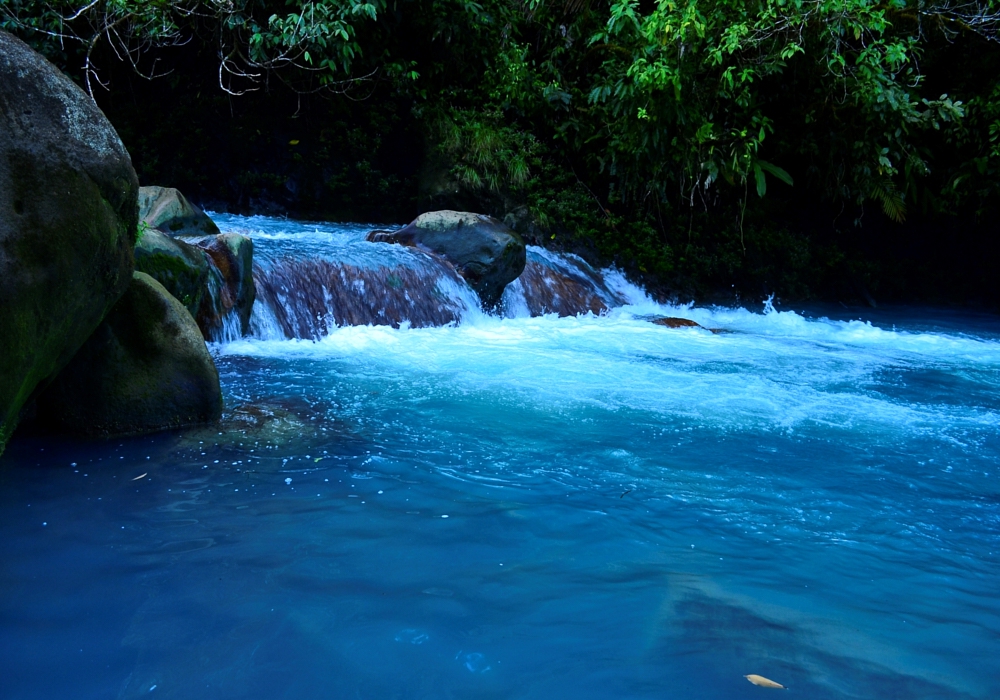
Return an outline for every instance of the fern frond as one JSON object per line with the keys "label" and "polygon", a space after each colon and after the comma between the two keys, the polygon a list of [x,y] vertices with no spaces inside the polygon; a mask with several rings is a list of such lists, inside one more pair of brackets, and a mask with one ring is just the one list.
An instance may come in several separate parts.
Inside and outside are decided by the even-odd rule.
{"label": "fern frond", "polygon": [[896,188],[892,180],[887,177],[883,177],[872,183],[869,197],[879,201],[886,216],[896,223],[901,223],[905,220],[907,211],[905,202],[902,195]]}

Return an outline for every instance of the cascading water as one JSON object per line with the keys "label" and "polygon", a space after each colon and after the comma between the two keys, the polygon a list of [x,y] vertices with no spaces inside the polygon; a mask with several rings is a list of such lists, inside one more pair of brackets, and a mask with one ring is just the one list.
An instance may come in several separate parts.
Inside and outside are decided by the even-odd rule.
{"label": "cascading water", "polygon": [[[167,698],[638,698],[691,697],[732,700],[776,692],[750,684],[743,676],[756,673],[788,686],[787,695],[820,700],[990,700],[1000,696],[1000,428],[1000,324],[996,316],[929,309],[866,310],[864,322],[840,308],[803,312],[660,306],[613,270],[592,271],[577,259],[532,248],[525,275],[504,293],[502,318],[481,313],[472,291],[441,261],[402,247],[362,241],[366,227],[309,225],[264,218],[217,217],[223,229],[248,231],[256,245],[258,292],[250,337],[212,345],[228,409],[219,426],[109,443],[12,441],[0,468],[0,695],[23,700],[60,697]],[[703,326],[671,328],[649,322],[656,316],[682,316]]]}
{"label": "cascading water", "polygon": [[219,217],[222,225],[252,236],[256,243],[254,273],[257,295],[251,327],[254,336],[263,339],[282,338],[319,339],[338,326],[377,325],[423,327],[444,325],[457,322],[469,313],[479,313],[479,299],[452,267],[440,258],[411,248],[366,242],[363,237],[370,227],[346,226],[302,225],[263,219],[245,221]]}
{"label": "cascading water", "polygon": [[[315,340],[326,336],[336,327],[374,325],[421,327],[443,326],[482,316],[477,295],[444,259],[415,248],[365,241],[364,236],[371,227],[321,224],[307,225],[270,219],[218,216],[221,225],[228,230],[251,236],[257,243],[254,270],[257,298],[251,323],[252,336],[262,339],[298,338]],[[643,294],[617,273],[597,271],[577,256],[557,254],[529,245],[525,272],[505,290],[499,315],[510,318],[522,316],[602,314]],[[219,334],[213,340],[226,342],[234,339],[231,333]],[[612,275],[618,290],[604,277]]]}
{"label": "cascading water", "polygon": [[629,303],[629,296],[613,290],[605,279],[607,273],[595,270],[579,257],[572,255],[560,255],[535,246],[528,246],[525,271],[505,291],[503,307],[510,310],[509,316],[515,317],[520,315],[539,316],[553,313],[563,317],[589,313],[600,314]]}

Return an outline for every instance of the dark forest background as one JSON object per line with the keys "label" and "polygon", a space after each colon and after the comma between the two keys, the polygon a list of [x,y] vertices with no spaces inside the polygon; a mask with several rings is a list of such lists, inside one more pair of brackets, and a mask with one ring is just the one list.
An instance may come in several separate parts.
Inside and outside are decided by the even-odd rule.
{"label": "dark forest background", "polygon": [[663,296],[725,302],[767,296],[863,303],[962,303],[997,309],[1000,298],[995,272],[1000,262],[1000,50],[997,7],[991,2],[740,1],[470,0],[165,2],[155,1],[45,2],[5,0],[0,7],[2,25],[33,44],[89,91],[123,137],[142,183],[175,186],[208,210],[401,225],[423,211],[444,208],[475,210],[502,218],[533,243],[578,253],[598,264],[616,263]]}

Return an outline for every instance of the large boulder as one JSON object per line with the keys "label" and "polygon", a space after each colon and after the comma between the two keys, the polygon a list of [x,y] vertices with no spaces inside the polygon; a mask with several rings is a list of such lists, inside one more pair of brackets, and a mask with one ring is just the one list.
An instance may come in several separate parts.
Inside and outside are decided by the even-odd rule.
{"label": "large boulder", "polygon": [[198,207],[190,202],[181,192],[174,188],[154,186],[140,188],[139,195],[139,214],[142,221],[149,227],[158,229],[172,236],[191,236],[214,235],[220,232],[215,223]]}
{"label": "large boulder", "polygon": [[92,336],[37,401],[39,427],[44,429],[84,436],[115,436],[134,435],[215,421],[220,417],[223,404],[218,373],[200,332],[188,311],[160,284],[146,273],[136,272],[127,291]]}
{"label": "large boulder", "polygon": [[396,231],[373,231],[368,234],[368,241],[393,243],[421,248],[442,256],[447,259],[478,294],[485,310],[496,309],[506,285],[518,277],[524,269],[526,260],[525,245],[519,235],[494,218],[479,214],[446,210],[422,214],[407,226]]}
{"label": "large boulder", "polygon": [[41,56],[9,34],[0,31],[0,451],[16,425],[23,404],[70,360],[130,284],[132,269],[132,248],[137,227],[137,179],[127,152],[117,134],[91,98]]}

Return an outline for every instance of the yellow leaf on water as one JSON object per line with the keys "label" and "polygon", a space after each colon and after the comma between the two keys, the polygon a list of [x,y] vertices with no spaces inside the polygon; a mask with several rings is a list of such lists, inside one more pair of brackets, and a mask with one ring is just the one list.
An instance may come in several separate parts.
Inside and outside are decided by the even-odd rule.
{"label": "yellow leaf on water", "polygon": [[289,145],[294,146],[299,144],[301,142],[297,139],[294,139],[289,141]]}
{"label": "yellow leaf on water", "polygon": [[147,476],[148,473],[143,473],[143,474],[136,477],[130,480],[135,481],[141,479]]}
{"label": "yellow leaf on water", "polygon": [[769,679],[756,674],[750,674],[744,676],[747,680],[755,685],[762,687],[783,689],[786,687]]}

